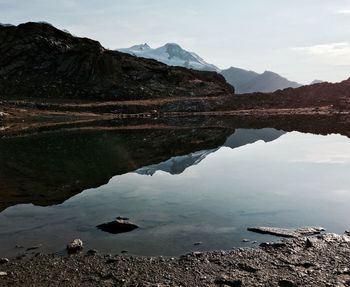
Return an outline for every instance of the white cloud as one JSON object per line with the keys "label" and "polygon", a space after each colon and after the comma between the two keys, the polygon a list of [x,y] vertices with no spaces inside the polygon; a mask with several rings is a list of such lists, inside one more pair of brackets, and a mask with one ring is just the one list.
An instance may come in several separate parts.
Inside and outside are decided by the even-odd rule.
{"label": "white cloud", "polygon": [[321,61],[331,65],[350,65],[350,42],[341,42],[321,44],[317,45],[302,47],[297,47],[291,49],[294,51],[301,52],[316,58]]}
{"label": "white cloud", "polygon": [[337,13],[340,14],[350,14],[350,9],[341,9],[343,10],[338,10]]}

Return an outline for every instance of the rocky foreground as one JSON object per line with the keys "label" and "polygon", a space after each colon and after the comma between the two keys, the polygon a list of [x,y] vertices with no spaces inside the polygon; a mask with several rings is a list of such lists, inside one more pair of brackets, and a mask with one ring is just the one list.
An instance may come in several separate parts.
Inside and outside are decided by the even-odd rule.
{"label": "rocky foreground", "polygon": [[203,253],[196,252],[177,258],[151,257],[139,257],[123,255],[100,255],[94,249],[82,254],[63,257],[52,255],[37,255],[30,259],[2,260],[0,267],[0,286],[7,286],[279,286],[283,287],[296,286],[350,286],[350,239],[349,235],[323,234],[316,237],[303,238],[299,237],[278,242],[264,243],[257,249],[247,248],[234,249],[229,251],[219,251]]}

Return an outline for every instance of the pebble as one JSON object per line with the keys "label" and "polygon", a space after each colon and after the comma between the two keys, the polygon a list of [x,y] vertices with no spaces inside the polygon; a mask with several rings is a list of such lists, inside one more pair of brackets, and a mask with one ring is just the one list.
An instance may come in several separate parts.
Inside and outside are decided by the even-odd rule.
{"label": "pebble", "polygon": [[7,276],[8,275],[7,272],[0,272],[0,276]]}
{"label": "pebble", "polygon": [[99,252],[95,249],[91,249],[87,251],[87,254],[90,255],[94,255],[98,253]]}
{"label": "pebble", "polygon": [[82,250],[83,248],[83,244],[82,240],[78,239],[74,239],[73,241],[67,244],[67,249],[68,253],[72,254],[75,253],[76,253]]}
{"label": "pebble", "polygon": [[28,248],[25,250],[28,251],[38,249],[43,246],[41,245],[43,244],[37,244],[39,245],[35,245]]}
{"label": "pebble", "polygon": [[249,240],[251,239],[242,239],[242,242],[246,243],[251,241]]}
{"label": "pebble", "polygon": [[192,252],[192,255],[196,257],[198,257],[202,255],[204,253],[200,252],[194,251],[196,252]]}
{"label": "pebble", "polygon": [[1,258],[0,260],[0,264],[4,264],[9,262],[9,259],[7,258]]}
{"label": "pebble", "polygon": [[283,287],[294,287],[298,286],[292,281],[288,280],[281,280],[278,282],[278,286]]}
{"label": "pebble", "polygon": [[306,248],[310,248],[313,247],[314,244],[312,242],[308,237],[306,240],[306,245],[305,243]]}
{"label": "pebble", "polygon": [[194,245],[196,246],[204,244],[201,242],[195,242]]}

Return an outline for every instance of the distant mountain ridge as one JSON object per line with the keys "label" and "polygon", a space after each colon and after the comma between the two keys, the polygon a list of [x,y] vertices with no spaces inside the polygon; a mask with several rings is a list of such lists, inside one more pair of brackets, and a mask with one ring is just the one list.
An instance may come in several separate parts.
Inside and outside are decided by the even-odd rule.
{"label": "distant mountain ridge", "polygon": [[228,83],[234,86],[236,93],[240,94],[258,92],[265,92],[263,93],[273,92],[280,89],[290,88],[296,88],[302,86],[301,84],[289,80],[273,72],[267,71],[261,74],[255,72],[233,67],[225,70],[221,70],[216,66],[207,62],[195,53],[187,51],[179,45],[175,43],[168,43],[158,48],[153,49],[146,43],[143,44],[135,45],[128,48],[124,48],[118,49],[118,51],[130,54],[139,57],[153,59],[171,66],[179,66],[192,69],[206,71],[214,71],[223,75]]}
{"label": "distant mountain ridge", "polygon": [[250,71],[234,67],[221,71],[221,73],[225,78],[227,82],[234,86],[237,94],[251,93],[256,92],[261,92],[266,93],[273,92],[280,89],[291,88],[297,88],[303,85],[296,82],[291,81],[273,72],[269,71],[265,71],[264,73],[260,74],[253,71]]}
{"label": "distant mountain ridge", "polygon": [[184,50],[181,46],[175,43],[168,43],[163,46],[156,48],[151,48],[146,42],[145,44],[135,45],[129,48],[124,48],[118,49],[118,51],[130,54],[139,57],[154,59],[159,61],[170,66],[179,66],[192,69],[206,71],[211,71],[220,72],[220,69],[214,65],[208,63],[195,53]]}

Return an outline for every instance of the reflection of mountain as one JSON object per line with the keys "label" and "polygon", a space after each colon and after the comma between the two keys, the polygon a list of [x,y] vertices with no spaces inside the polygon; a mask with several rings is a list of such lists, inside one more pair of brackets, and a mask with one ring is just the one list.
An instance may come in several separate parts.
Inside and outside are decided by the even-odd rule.
{"label": "reflection of mountain", "polygon": [[[179,156],[173,157],[166,161],[148,166],[143,167],[135,171],[140,174],[153,175],[157,171],[162,171],[167,172],[171,174],[178,174],[182,173],[185,169],[191,166],[196,165],[206,158],[206,156],[216,151],[217,149],[204,150],[188,154],[189,155]],[[272,141],[278,138],[286,132],[281,131],[271,128],[265,128],[263,129],[237,129],[233,134],[228,137],[223,145],[232,148],[232,149],[261,140],[268,142]]]}
{"label": "reflection of mountain", "polygon": [[166,161],[148,166],[143,167],[135,171],[138,173],[146,175],[153,175],[157,171],[162,171],[167,172],[171,174],[181,174],[185,169],[189,167],[197,164],[201,162],[205,157],[211,153],[216,151],[218,149],[212,149],[208,150],[204,150],[188,154],[188,155],[179,156],[173,157]]}
{"label": "reflection of mountain", "polygon": [[261,140],[265,142],[269,142],[277,139],[285,133],[286,132],[278,130],[271,128],[265,128],[261,129],[236,129],[234,133],[230,136],[229,136],[224,144],[224,146],[235,148],[256,142],[257,141]]}
{"label": "reflection of mountain", "polygon": [[97,128],[93,130],[58,131],[18,137],[0,138],[0,210],[9,206],[20,203],[31,203],[39,205],[48,205],[60,203],[85,189],[99,186],[108,182],[112,176],[133,171],[143,166],[164,161],[173,156],[187,154],[198,150],[213,149],[223,144],[228,135],[232,133],[232,129],[224,128],[178,128],[117,130]]}
{"label": "reflection of mountain", "polygon": [[38,205],[50,205],[60,203],[86,189],[96,187],[108,182],[111,177],[140,169],[142,167],[166,161],[173,157],[179,157],[174,161],[177,166],[168,167],[168,172],[179,173],[189,166],[197,163],[209,153],[224,145],[233,148],[260,140],[270,141],[279,137],[283,132],[265,128],[274,127],[280,130],[306,132],[320,134],[338,133],[349,136],[349,122],[345,116],[313,116],[252,117],[216,117],[170,118],[166,121],[156,120],[149,122],[142,118],[143,125],[136,121],[126,122],[102,122],[93,126],[69,126],[46,129],[21,136],[14,137],[10,135],[0,138],[0,210],[12,205],[23,203],[32,203]]}

